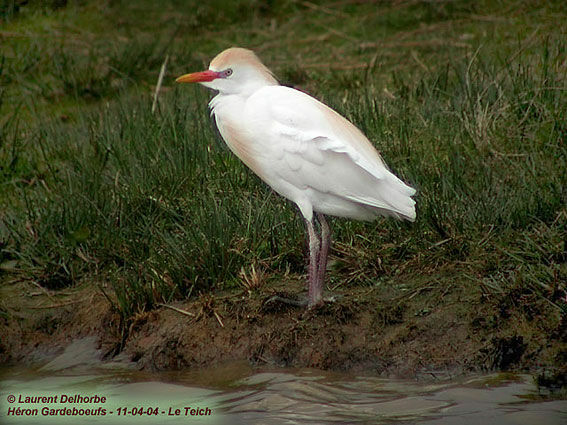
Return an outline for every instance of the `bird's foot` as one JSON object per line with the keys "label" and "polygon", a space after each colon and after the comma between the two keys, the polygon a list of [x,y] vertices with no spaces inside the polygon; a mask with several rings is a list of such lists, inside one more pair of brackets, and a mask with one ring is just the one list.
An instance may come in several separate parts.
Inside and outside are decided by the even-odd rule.
{"label": "bird's foot", "polygon": [[326,305],[332,304],[336,302],[338,298],[338,296],[334,295],[328,295],[330,296],[325,296],[323,297],[316,303],[308,306],[309,309],[316,309]]}
{"label": "bird's foot", "polygon": [[279,310],[283,306],[290,306],[300,308],[304,308],[306,307],[311,310],[335,303],[337,301],[338,297],[334,295],[322,297],[316,304],[310,305],[308,296],[297,296],[285,294],[275,294],[265,299],[262,306],[263,310]]}
{"label": "bird's foot", "polygon": [[303,308],[308,306],[308,299],[305,297],[296,298],[287,296],[287,294],[283,295],[277,294],[272,296],[271,296],[264,301],[262,307],[265,310],[271,310],[278,309],[278,306],[284,305]]}

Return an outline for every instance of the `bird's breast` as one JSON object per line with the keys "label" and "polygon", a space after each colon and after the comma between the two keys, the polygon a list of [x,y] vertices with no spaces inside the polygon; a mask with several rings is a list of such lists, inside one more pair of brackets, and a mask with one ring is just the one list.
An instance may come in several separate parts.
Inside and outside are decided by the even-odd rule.
{"label": "bird's breast", "polygon": [[246,122],[233,116],[220,114],[215,116],[217,127],[223,139],[231,151],[247,166],[262,179],[267,182],[270,180],[268,171],[269,167],[267,164],[267,153],[258,141],[253,129],[246,125]]}

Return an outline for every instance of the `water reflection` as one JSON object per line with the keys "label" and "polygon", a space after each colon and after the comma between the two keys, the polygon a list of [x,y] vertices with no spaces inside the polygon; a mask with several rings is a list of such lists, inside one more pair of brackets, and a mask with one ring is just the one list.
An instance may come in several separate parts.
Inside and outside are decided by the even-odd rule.
{"label": "water reflection", "polygon": [[[493,375],[439,382],[422,382],[350,376],[313,370],[254,370],[245,362],[238,362],[203,370],[154,374],[136,371],[124,364],[101,364],[94,355],[88,355],[89,344],[75,345],[76,356],[68,351],[37,369],[18,370],[13,368],[3,371],[0,394],[0,422],[4,424],[94,423],[115,424],[167,423],[256,424],[388,424],[393,423],[501,425],[518,424],[567,424],[567,404],[565,400],[533,401],[538,392],[531,376],[526,375],[506,376]],[[83,396],[97,395],[106,397],[105,403],[61,403],[61,395],[77,395]],[[20,402],[30,396],[53,397],[35,404]],[[29,409],[28,414],[15,416],[15,408]],[[83,409],[81,416],[73,415],[73,410]]]}

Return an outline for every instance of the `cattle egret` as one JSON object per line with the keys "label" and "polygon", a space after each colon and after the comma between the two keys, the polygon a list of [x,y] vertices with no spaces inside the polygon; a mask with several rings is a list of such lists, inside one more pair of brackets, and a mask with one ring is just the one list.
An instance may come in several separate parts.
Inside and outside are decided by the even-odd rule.
{"label": "cattle egret", "polygon": [[[180,83],[199,83],[219,93],[208,103],[220,134],[232,152],[276,192],[295,203],[306,221],[310,254],[308,272],[308,306],[312,307],[322,302],[323,285],[331,236],[324,214],[362,220],[372,220],[379,216],[391,216],[399,219],[416,220],[415,201],[411,198],[415,191],[390,172],[377,151],[359,129],[332,109],[305,93],[279,84],[272,73],[251,50],[233,47],[218,54],[211,62],[208,70],[187,74],[175,79]],[[316,233],[314,212],[320,224],[320,236]]]}

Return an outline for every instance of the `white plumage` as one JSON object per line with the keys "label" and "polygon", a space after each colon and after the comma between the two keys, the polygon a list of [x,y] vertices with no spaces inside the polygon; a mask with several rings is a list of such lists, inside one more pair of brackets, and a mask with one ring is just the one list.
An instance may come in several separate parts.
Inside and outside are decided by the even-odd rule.
{"label": "white plumage", "polygon": [[[278,193],[296,203],[306,220],[310,242],[309,289],[309,305],[313,306],[321,301],[327,253],[330,243],[330,234],[323,214],[370,221],[380,215],[415,220],[415,202],[411,197],[416,191],[391,173],[376,150],[360,130],[343,117],[322,103],[300,91],[279,85],[271,73],[250,50],[239,48],[229,48],[212,60],[209,70],[178,77],[177,82],[198,82],[219,92],[209,104],[220,133],[230,149],[253,171]],[[314,211],[321,224],[321,241],[314,232]]]}

